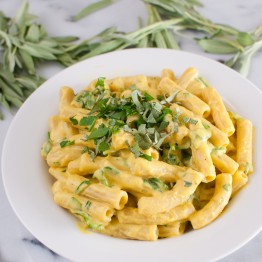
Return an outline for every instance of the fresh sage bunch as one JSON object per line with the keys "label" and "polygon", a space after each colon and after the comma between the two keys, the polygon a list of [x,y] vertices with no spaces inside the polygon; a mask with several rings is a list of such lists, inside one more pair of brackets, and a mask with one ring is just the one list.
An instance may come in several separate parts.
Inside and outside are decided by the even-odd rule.
{"label": "fresh sage bunch", "polygon": [[[0,104],[9,110],[13,107],[20,107],[25,100],[44,80],[38,73],[38,66],[48,61],[53,61],[65,66],[69,66],[79,61],[104,53],[128,48],[145,47],[153,47],[179,49],[178,38],[190,31],[193,38],[205,52],[220,54],[230,54],[234,56],[225,63],[243,74],[247,76],[252,56],[262,48],[262,26],[251,32],[242,32],[227,25],[216,24],[203,16],[196,9],[202,5],[198,0],[143,0],[148,13],[145,26],[140,20],[139,27],[136,31],[128,33],[118,31],[116,27],[110,27],[88,39],[80,40],[76,36],[50,37],[47,31],[38,21],[37,17],[29,13],[29,3],[25,0],[14,18],[7,17],[1,10],[0,12]],[[100,0],[87,6],[72,18],[72,21],[77,21],[90,14],[111,4],[113,0]],[[0,119],[3,116],[0,110]]]}
{"label": "fresh sage bunch", "polygon": [[214,23],[200,14],[196,8],[203,5],[197,0],[144,0],[144,2],[156,8],[158,11],[162,20],[167,20],[173,18],[182,18],[184,22],[178,27],[174,28],[174,33],[176,34],[182,35],[189,31],[194,33],[194,38],[198,44],[205,52],[217,54],[235,54],[232,58],[228,60],[225,64],[233,68],[245,76],[247,76],[249,71],[251,59],[254,54],[262,48],[262,25],[255,30],[250,32],[244,32],[237,30],[237,29],[227,25],[219,24]]}

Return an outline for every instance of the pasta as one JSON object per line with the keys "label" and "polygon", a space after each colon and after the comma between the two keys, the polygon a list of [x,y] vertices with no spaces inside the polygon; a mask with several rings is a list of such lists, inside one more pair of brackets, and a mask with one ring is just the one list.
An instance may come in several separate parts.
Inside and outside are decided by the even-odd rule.
{"label": "pasta", "polygon": [[190,67],[179,76],[170,69],[164,68],[159,76],[147,76],[143,75],[122,77],[107,79],[101,77],[91,82],[88,86],[76,95],[71,87],[62,87],[60,93],[59,114],[49,118],[49,127],[48,138],[41,148],[41,154],[49,167],[49,172],[55,180],[52,187],[54,202],[71,213],[88,229],[114,237],[150,241],[184,234],[190,224],[196,230],[208,225],[219,216],[228,205],[231,198],[247,184],[249,175],[253,172],[252,152],[253,140],[253,126],[250,120],[243,118],[228,111],[218,92],[203,79],[196,68]]}

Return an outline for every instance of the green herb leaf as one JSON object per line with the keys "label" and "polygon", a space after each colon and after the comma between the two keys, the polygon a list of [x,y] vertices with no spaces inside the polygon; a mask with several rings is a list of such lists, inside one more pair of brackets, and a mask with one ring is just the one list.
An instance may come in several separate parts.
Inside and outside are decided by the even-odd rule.
{"label": "green herb leaf", "polygon": [[237,40],[241,45],[245,46],[249,46],[253,44],[254,42],[253,38],[252,38],[251,34],[250,34],[246,32],[239,32],[237,36]]}
{"label": "green herb leaf", "polygon": [[201,39],[197,41],[200,46],[205,52],[217,54],[231,54],[242,50],[229,43],[221,40],[213,39]]}
{"label": "green herb leaf", "polygon": [[105,77],[99,77],[96,84],[96,87],[104,87],[105,85]]}
{"label": "green herb leaf", "polygon": [[149,161],[152,161],[152,156],[149,155],[144,153],[140,152],[140,157],[145,159]]}
{"label": "green herb leaf", "polygon": [[223,187],[224,190],[229,191],[231,187],[231,184],[227,183],[228,184],[224,184]]}
{"label": "green herb leaf", "polygon": [[146,92],[145,91],[144,96],[146,101],[150,101],[154,100],[154,97],[153,97],[149,94]]}
{"label": "green herb leaf", "polygon": [[99,143],[98,147],[98,151],[101,152],[102,152],[106,151],[110,149],[110,147],[108,143],[104,141],[100,142],[102,143]]}
{"label": "green herb leaf", "polygon": [[105,171],[110,173],[116,175],[120,174],[120,171],[116,169],[109,166],[108,166],[104,167],[104,169]]}
{"label": "green herb leaf", "polygon": [[191,118],[186,116],[182,116],[182,118],[181,122],[184,126],[187,122],[188,123],[196,125],[198,122],[198,120],[195,120]]}
{"label": "green herb leaf", "polygon": [[75,101],[81,103],[82,108],[91,109],[92,109],[95,104],[95,98],[93,94],[90,92],[85,90],[81,92],[75,97]]}
{"label": "green herb leaf", "polygon": [[91,184],[91,181],[89,180],[84,180],[84,181],[80,183],[78,187],[76,188],[75,193],[78,194],[79,194]]}
{"label": "green herb leaf", "polygon": [[73,125],[78,125],[78,120],[73,117],[70,117],[69,119]]}
{"label": "green herb leaf", "polygon": [[88,209],[90,208],[91,204],[92,204],[90,200],[87,200],[86,205],[85,203],[85,208]]}
{"label": "green herb leaf", "polygon": [[105,125],[100,125],[99,128],[94,129],[87,138],[87,140],[89,140],[101,138],[107,135],[109,131],[109,128],[104,126]]}
{"label": "green herb leaf", "polygon": [[157,191],[162,192],[167,191],[169,188],[164,182],[157,178],[150,178],[148,179],[144,179],[144,183],[148,184],[152,189]]}
{"label": "green herb leaf", "polygon": [[84,117],[80,119],[79,125],[82,126],[88,126],[92,127],[89,129],[91,130],[95,123],[97,118],[94,116],[87,116],[89,117]]}
{"label": "green herb leaf", "polygon": [[252,166],[248,161],[245,166],[244,174],[245,173],[247,175],[251,169],[252,167]]}
{"label": "green herb leaf", "polygon": [[100,1],[93,3],[89,5],[82,10],[76,15],[72,17],[72,21],[78,21],[83,18],[89,15],[94,12],[99,10],[111,4],[112,2],[112,0],[100,0]]}
{"label": "green herb leaf", "polygon": [[73,210],[80,210],[82,209],[82,205],[80,201],[75,197],[71,197],[70,201],[69,202],[69,208]]}
{"label": "green herb leaf", "polygon": [[86,146],[85,146],[82,151],[81,154],[88,153],[90,156],[92,160],[93,162],[96,156],[96,153],[91,149]]}
{"label": "green herb leaf", "polygon": [[192,186],[192,182],[186,181],[184,181],[184,187],[191,187]]}
{"label": "green herb leaf", "polygon": [[60,143],[60,147],[62,148],[72,145],[76,144],[75,143],[74,139],[73,141],[67,140],[62,140]]}
{"label": "green herb leaf", "polygon": [[202,123],[202,124],[206,130],[210,129],[210,126],[207,124],[203,122]]}

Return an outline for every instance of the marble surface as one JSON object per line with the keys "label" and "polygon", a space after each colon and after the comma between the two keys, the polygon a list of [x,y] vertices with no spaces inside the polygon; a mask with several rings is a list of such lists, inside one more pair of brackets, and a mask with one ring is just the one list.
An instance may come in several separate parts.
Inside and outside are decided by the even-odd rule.
{"label": "marble surface", "polygon": [[[114,1],[114,4],[76,23],[70,22],[70,17],[76,13],[88,3],[95,1],[73,0],[64,1],[60,0],[29,0],[31,12],[38,15],[50,34],[55,35],[75,35],[83,38],[87,38],[109,26],[117,25],[119,30],[128,31],[137,29],[137,21],[136,17],[140,16],[146,18],[146,12],[142,2],[138,0],[122,0]],[[0,186],[0,262],[29,262],[33,261],[42,262],[48,261],[53,262],[66,262],[69,261],[59,256],[44,246],[27,231],[15,215],[6,197],[1,178]],[[259,25],[262,25],[262,0],[226,0],[214,1],[202,0],[204,7],[200,9],[202,13],[214,21],[221,23],[225,23],[236,27],[243,31],[252,29]],[[262,262],[262,232],[244,246],[232,254],[219,261],[221,262]],[[252,64],[251,71],[248,78],[262,90],[261,66],[262,68],[262,51],[254,57]],[[182,49],[207,56],[214,59],[223,59],[223,56],[212,55],[204,54],[194,42],[184,39],[180,39]],[[0,0],[0,9],[4,12],[12,17],[22,1],[18,0]],[[5,118],[4,121],[0,121],[0,154],[7,130],[14,116],[8,112],[4,111]],[[49,77],[63,69],[59,66],[49,65],[40,69],[43,76]]]}

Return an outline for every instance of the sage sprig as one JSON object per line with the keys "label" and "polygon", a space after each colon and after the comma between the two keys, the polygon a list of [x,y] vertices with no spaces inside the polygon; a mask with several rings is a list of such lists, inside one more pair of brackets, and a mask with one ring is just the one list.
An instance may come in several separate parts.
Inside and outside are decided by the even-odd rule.
{"label": "sage sprig", "polygon": [[[38,73],[38,66],[48,61],[53,61],[65,66],[69,66],[77,62],[94,56],[112,51],[137,47],[154,47],[179,49],[178,37],[186,36],[187,32],[193,33],[193,40],[206,52],[220,54],[233,54],[232,58],[226,61],[226,65],[230,66],[244,75],[248,74],[252,56],[262,48],[262,25],[252,32],[243,32],[230,26],[215,23],[203,16],[197,9],[203,5],[197,0],[143,0],[148,13],[146,24],[143,27],[142,22],[137,30],[129,33],[119,32],[116,27],[110,27],[88,39],[80,40],[75,36],[51,37],[45,28],[38,21],[37,16],[30,14],[28,1],[24,1],[14,18],[7,17],[1,10],[0,12],[0,104],[9,110],[13,107],[19,107],[25,100],[44,80]],[[100,0],[86,7],[73,17],[74,22],[111,4],[113,0]],[[3,116],[0,111],[0,119]]]}
{"label": "sage sprig", "polygon": [[[144,2],[156,8],[160,14],[162,20],[174,18],[183,18],[183,23],[178,27],[174,28],[174,34],[184,35],[188,30],[195,33],[194,39],[196,40],[198,44],[205,52],[217,54],[235,54],[232,58],[225,63],[247,77],[248,75],[251,59],[256,52],[261,49],[262,42],[261,31],[262,31],[261,26],[253,32],[243,32],[230,26],[214,23],[200,14],[196,9],[201,6],[201,3],[196,0],[191,1],[183,0],[144,0]],[[203,37],[198,37],[200,32]]]}
{"label": "sage sprig", "polygon": [[72,17],[72,21],[78,21],[83,18],[94,12],[99,10],[105,7],[106,7],[112,3],[112,0],[100,0],[100,1],[93,3],[87,6],[79,12],[79,13]]}

